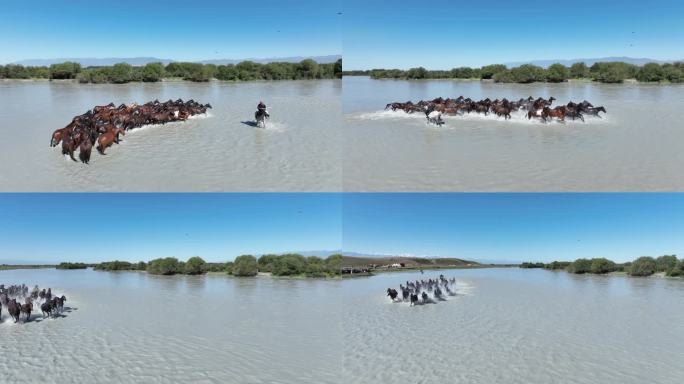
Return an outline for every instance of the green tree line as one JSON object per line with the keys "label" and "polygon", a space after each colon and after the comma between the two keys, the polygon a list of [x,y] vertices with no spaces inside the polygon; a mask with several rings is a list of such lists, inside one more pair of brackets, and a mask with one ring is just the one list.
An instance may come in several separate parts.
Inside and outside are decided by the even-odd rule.
{"label": "green tree line", "polygon": [[220,65],[182,62],[172,62],[165,66],[161,63],[149,63],[143,66],[135,66],[125,63],[119,63],[109,66],[82,68],[79,63],[68,62],[47,66],[26,66],[11,64],[0,66],[0,79],[75,79],[81,83],[113,83],[118,84],[132,82],[156,82],[170,78],[177,78],[189,81],[204,82],[214,79],[228,81],[277,80],[293,80],[342,78],[342,60],[332,63],[320,64],[310,58],[297,63],[277,62],[262,64],[250,61],[244,61],[237,64]]}
{"label": "green tree line", "polygon": [[[238,256],[233,262],[219,263],[208,263],[198,256],[192,257],[185,261],[181,261],[173,257],[160,258],[145,262],[132,263],[124,261],[112,261],[99,263],[94,266],[94,270],[105,271],[145,271],[150,274],[165,275],[185,274],[192,275],[203,274],[209,272],[224,272],[236,276],[256,276],[258,272],[268,272],[276,276],[332,277],[341,275],[341,255],[333,255],[326,258],[311,256],[306,257],[299,254],[287,254],[279,255],[269,254],[257,258],[251,255]],[[61,263],[65,264],[81,264],[79,263]]]}
{"label": "green tree line", "polygon": [[571,262],[555,261],[551,263],[537,263],[525,262],[520,265],[521,268],[543,268],[553,270],[565,270],[568,272],[576,274],[604,274],[614,272],[624,272],[631,276],[649,276],[663,271],[667,276],[678,277],[684,277],[684,259],[680,260],[674,255],[664,255],[656,258],[646,256],[638,258],[632,262],[620,263],[616,263],[605,258],[595,258],[591,259],[581,258]]}
{"label": "green tree line", "polygon": [[393,69],[375,69],[364,71],[344,71],[344,75],[367,75],[374,79],[477,79],[486,80],[490,79],[496,82],[508,83],[563,82],[572,79],[585,79],[605,83],[621,83],[628,79],[635,79],[641,82],[666,82],[677,83],[684,82],[684,62],[678,62],[661,64],[657,63],[648,63],[642,66],[621,62],[598,62],[589,67],[583,62],[573,64],[569,67],[559,63],[554,64],[546,68],[530,64],[509,68],[502,64],[489,65],[478,68],[460,67],[449,70],[430,70],[420,67],[407,70]]}

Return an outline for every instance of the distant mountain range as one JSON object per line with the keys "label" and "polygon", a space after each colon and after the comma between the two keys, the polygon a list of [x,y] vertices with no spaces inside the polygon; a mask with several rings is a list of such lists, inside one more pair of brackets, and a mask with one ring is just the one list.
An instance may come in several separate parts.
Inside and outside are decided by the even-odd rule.
{"label": "distant mountain range", "polygon": [[[148,63],[159,62],[166,64],[178,61],[176,60],[151,57],[133,57],[131,58],[64,58],[42,59],[30,59],[17,61],[10,64],[18,64],[26,66],[46,66],[67,61],[80,63],[82,67],[97,66],[109,66],[118,63],[124,62],[134,66],[141,66]],[[325,55],[323,56],[298,56],[286,57],[264,58],[226,59],[218,59],[195,61],[196,63],[221,65],[230,64],[236,64],[240,62],[248,60],[263,64],[274,62],[299,62],[306,59],[312,59],[322,64],[329,63],[333,63],[341,58],[341,55]]]}
{"label": "distant mountain range", "polygon": [[515,62],[503,63],[509,67],[514,67],[526,64],[531,64],[543,67],[545,68],[553,64],[558,63],[568,66],[579,62],[583,62],[588,66],[590,66],[597,62],[624,62],[636,65],[642,65],[650,62],[661,63],[669,63],[682,60],[658,60],[647,58],[619,57],[605,57],[601,58],[588,58],[557,60],[536,60]]}

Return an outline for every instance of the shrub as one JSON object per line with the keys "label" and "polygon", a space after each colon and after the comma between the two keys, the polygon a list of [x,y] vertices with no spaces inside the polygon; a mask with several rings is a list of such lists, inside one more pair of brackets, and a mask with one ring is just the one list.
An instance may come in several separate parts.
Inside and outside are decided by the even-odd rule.
{"label": "shrub", "polygon": [[53,64],[49,67],[50,79],[74,79],[81,70],[81,67],[79,63],[71,62],[63,62],[65,63]]}
{"label": "shrub", "polygon": [[272,272],[274,276],[288,276],[301,274],[306,272],[307,262],[303,255],[295,254],[285,254],[285,255],[278,256],[273,264]]}
{"label": "shrub", "polygon": [[273,265],[278,257],[277,255],[273,254],[266,254],[259,257],[258,261],[258,265],[259,271],[264,272],[272,272],[273,268]]}
{"label": "shrub", "polygon": [[120,84],[129,82],[134,79],[132,75],[133,73],[133,68],[130,64],[126,63],[118,63],[113,65],[110,71],[109,82]]}
{"label": "shrub", "polygon": [[515,82],[520,83],[530,83],[534,82],[545,81],[545,73],[544,69],[538,66],[533,65],[529,64],[525,64],[515,68],[511,69],[511,74]]}
{"label": "shrub", "polygon": [[234,262],[232,268],[232,274],[236,276],[253,276],[257,275],[258,269],[257,259],[251,255],[243,255],[237,257]]}
{"label": "shrub", "polygon": [[591,260],[590,272],[596,274],[603,274],[613,272],[617,270],[616,264],[612,261],[605,258],[595,258]]}
{"label": "shrub", "polygon": [[570,77],[575,79],[584,78],[589,78],[591,75],[589,69],[585,63],[581,62],[577,63],[572,64],[569,70],[570,74]]}
{"label": "shrub", "polygon": [[684,277],[684,260],[678,260],[678,261],[675,266],[675,267],[668,271],[667,274],[668,276],[677,277]]}
{"label": "shrub", "polygon": [[565,269],[571,264],[570,262],[558,261],[552,261],[554,262],[545,265],[544,268],[552,270],[556,270]]}
{"label": "shrub", "polygon": [[425,68],[421,67],[417,67],[419,68],[413,68],[409,69],[406,75],[407,79],[423,79],[427,78],[428,72]]}
{"label": "shrub", "polygon": [[669,271],[674,268],[677,264],[677,257],[674,255],[666,255],[656,258],[656,272],[665,272]]}
{"label": "shrub", "polygon": [[591,270],[592,261],[587,259],[578,259],[571,263],[567,267],[567,271],[571,273],[578,274],[582,274],[590,272]]}
{"label": "shrub", "polygon": [[660,64],[656,63],[647,63],[639,69],[636,75],[637,80],[644,82],[657,82],[661,81],[665,79],[664,72]]}
{"label": "shrub", "polygon": [[142,70],[142,81],[147,82],[158,82],[163,78],[164,74],[164,67],[162,63],[149,63],[144,66]]}
{"label": "shrub", "polygon": [[507,70],[506,66],[502,64],[493,64],[495,65],[491,65],[483,66],[480,70],[480,75],[481,79],[492,79],[497,73],[502,72]]}
{"label": "shrub", "polygon": [[182,272],[181,265],[177,259],[172,257],[168,257],[166,258],[160,258],[150,261],[147,267],[147,272],[151,274],[167,275],[171,275]]}
{"label": "shrub", "polygon": [[88,267],[88,265],[84,263],[61,262],[61,263],[56,266],[56,269],[84,269]]}
{"label": "shrub", "polygon": [[205,273],[203,268],[206,263],[200,256],[195,256],[188,259],[184,266],[183,270],[185,274],[194,275]]}
{"label": "shrub", "polygon": [[557,63],[547,68],[546,73],[546,80],[549,82],[563,82],[568,80],[569,76],[569,72],[568,68],[561,64]]}
{"label": "shrub", "polygon": [[640,257],[633,262],[629,270],[629,275],[634,276],[650,276],[656,272],[656,261],[651,257]]}
{"label": "shrub", "polygon": [[532,262],[523,262],[520,266],[520,268],[528,269],[539,268],[544,268],[545,266],[545,264],[541,262],[534,263]]}

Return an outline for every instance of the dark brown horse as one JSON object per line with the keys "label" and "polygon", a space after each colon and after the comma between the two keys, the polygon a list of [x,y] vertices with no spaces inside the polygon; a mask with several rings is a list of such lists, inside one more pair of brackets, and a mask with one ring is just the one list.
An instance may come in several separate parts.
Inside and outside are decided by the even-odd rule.
{"label": "dark brown horse", "polygon": [[21,306],[21,313],[25,314],[26,316],[26,320],[24,321],[28,322],[30,320],[31,314],[33,308],[33,304],[30,302],[22,305]]}
{"label": "dark brown horse", "polygon": [[91,156],[92,146],[93,144],[89,137],[85,140],[83,140],[80,146],[79,151],[79,158],[83,164],[88,164]]}
{"label": "dark brown horse", "polygon": [[62,138],[62,155],[67,155],[74,161],[78,161],[74,157],[74,151],[79,145],[77,138],[72,135],[68,135]]}
{"label": "dark brown horse", "polygon": [[12,299],[12,300],[8,302],[7,307],[8,305],[8,311],[10,315],[14,320],[15,323],[18,322],[20,315],[21,311],[21,307],[19,303],[16,302],[16,299]]}

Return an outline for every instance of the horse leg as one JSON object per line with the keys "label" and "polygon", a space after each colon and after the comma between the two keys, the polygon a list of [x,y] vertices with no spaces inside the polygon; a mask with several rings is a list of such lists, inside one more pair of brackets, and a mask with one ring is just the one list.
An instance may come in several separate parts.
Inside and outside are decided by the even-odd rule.
{"label": "horse leg", "polygon": [[74,150],[72,149],[69,150],[69,155],[72,161],[77,162],[77,161],[74,157]]}

